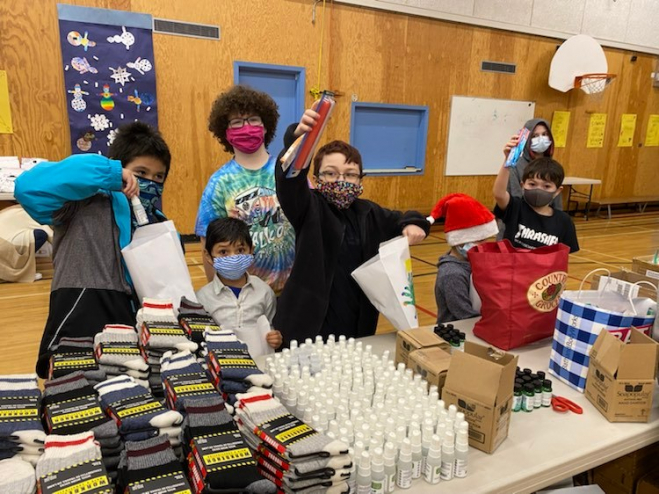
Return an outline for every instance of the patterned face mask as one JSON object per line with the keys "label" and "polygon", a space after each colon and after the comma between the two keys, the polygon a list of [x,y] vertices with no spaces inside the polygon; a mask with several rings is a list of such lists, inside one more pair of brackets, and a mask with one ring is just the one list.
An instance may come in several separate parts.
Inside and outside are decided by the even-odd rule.
{"label": "patterned face mask", "polygon": [[161,202],[164,184],[141,177],[136,177],[138,182],[140,191],[139,196],[141,202],[151,223],[156,222],[155,209],[162,210]]}
{"label": "patterned face mask", "polygon": [[339,209],[347,209],[363,192],[363,187],[361,184],[344,181],[328,182],[318,180],[317,189],[327,201],[334,205]]}

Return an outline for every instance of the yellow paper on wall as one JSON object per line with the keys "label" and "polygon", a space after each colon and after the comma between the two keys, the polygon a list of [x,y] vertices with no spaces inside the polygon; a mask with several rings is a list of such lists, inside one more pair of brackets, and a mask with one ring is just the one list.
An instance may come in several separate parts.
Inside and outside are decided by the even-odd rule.
{"label": "yellow paper on wall", "polygon": [[551,126],[551,130],[554,140],[554,144],[555,148],[564,148],[566,145],[570,116],[570,111],[554,111]]}
{"label": "yellow paper on wall", "polygon": [[659,146],[659,115],[655,114],[651,114],[649,117],[647,130],[645,142],[645,146]]}
{"label": "yellow paper on wall", "polygon": [[635,114],[623,114],[621,118],[621,123],[619,139],[618,143],[618,147],[632,147],[636,123],[637,115]]}
{"label": "yellow paper on wall", "polygon": [[6,71],[0,69],[0,134],[9,134],[13,133],[13,129],[10,109],[7,75]]}
{"label": "yellow paper on wall", "polygon": [[607,114],[603,113],[593,113],[591,115],[588,129],[587,142],[587,148],[601,148],[603,147],[606,124]]}

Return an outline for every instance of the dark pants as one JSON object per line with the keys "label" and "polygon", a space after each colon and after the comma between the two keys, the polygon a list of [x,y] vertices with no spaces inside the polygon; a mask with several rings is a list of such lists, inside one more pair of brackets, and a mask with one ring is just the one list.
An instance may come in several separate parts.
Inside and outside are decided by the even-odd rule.
{"label": "dark pants", "polygon": [[135,314],[134,305],[130,296],[125,293],[111,290],[72,288],[62,288],[51,292],[49,314],[41,341],[36,369],[37,374],[44,379],[48,377],[49,362],[53,349],[62,337],[93,337],[102,330],[106,324],[118,324],[135,325]]}

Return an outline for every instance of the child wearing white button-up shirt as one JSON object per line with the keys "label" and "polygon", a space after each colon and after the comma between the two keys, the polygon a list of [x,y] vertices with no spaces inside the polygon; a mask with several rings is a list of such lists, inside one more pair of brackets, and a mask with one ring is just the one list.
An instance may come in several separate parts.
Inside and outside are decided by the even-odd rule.
{"label": "child wearing white button-up shirt", "polygon": [[[234,330],[238,337],[245,331],[258,331],[259,325],[257,321],[264,315],[271,325],[276,309],[276,299],[273,290],[263,281],[257,277],[249,274],[247,270],[254,262],[252,241],[248,225],[241,220],[234,218],[222,218],[213,221],[208,226],[203,255],[204,262],[212,266],[216,272],[213,281],[201,288],[197,293],[198,300],[222,328]],[[280,331],[272,330],[265,334],[266,343],[273,348],[281,347],[282,337]]]}

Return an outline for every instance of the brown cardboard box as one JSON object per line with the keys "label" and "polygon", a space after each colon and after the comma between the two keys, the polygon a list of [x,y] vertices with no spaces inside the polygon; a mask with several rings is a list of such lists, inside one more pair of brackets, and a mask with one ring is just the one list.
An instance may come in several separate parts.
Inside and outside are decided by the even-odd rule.
{"label": "brown cardboard box", "polygon": [[647,474],[641,478],[637,485],[636,490],[636,494],[659,494],[659,468]]}
{"label": "brown cardboard box", "polygon": [[625,344],[607,331],[602,331],[595,342],[591,351],[585,393],[588,400],[611,422],[648,422],[650,414],[654,384],[659,358],[659,344],[633,327],[629,343]]}
{"label": "brown cardboard box", "polygon": [[449,344],[433,332],[434,326],[426,326],[424,327],[401,331],[397,331],[395,361],[396,365],[402,362],[407,366],[410,352],[423,348],[434,347],[439,347],[449,352],[452,350]]}
{"label": "brown cardboard box", "polygon": [[429,385],[436,385],[441,395],[451,360],[451,354],[438,347],[430,347],[412,351],[409,355],[408,365],[414,372],[422,375]]}
{"label": "brown cardboard box", "polygon": [[633,258],[632,263],[632,270],[637,273],[654,279],[659,279],[659,265],[653,263],[654,256],[644,256],[640,257]]}
{"label": "brown cardboard box", "polygon": [[659,442],[658,442],[635,451],[595,468],[593,472],[596,480],[606,479],[607,481],[628,493],[633,493],[637,482],[640,478],[647,474],[655,468],[657,464],[657,455],[659,455]]}
{"label": "brown cardboard box", "polygon": [[594,477],[594,482],[607,494],[635,494],[633,489],[630,490],[612,481],[605,477],[595,474]]}
{"label": "brown cardboard box", "polygon": [[452,357],[442,395],[447,406],[453,404],[463,412],[470,426],[469,433],[469,445],[487,453],[493,453],[507,436],[510,422],[515,374],[518,357],[494,348],[466,341],[464,352],[455,352]]}
{"label": "brown cardboard box", "polygon": [[[611,278],[612,278],[630,283],[636,283],[640,281],[646,281],[651,283],[656,286],[659,281],[658,279],[639,274],[635,272],[625,271],[611,272]],[[648,286],[644,284],[639,285],[639,296],[650,298],[654,300],[657,296],[657,289],[653,290]],[[591,283],[591,289],[596,290],[599,288],[600,280],[602,276],[600,275],[593,275]]]}

